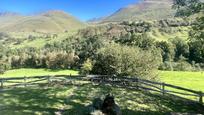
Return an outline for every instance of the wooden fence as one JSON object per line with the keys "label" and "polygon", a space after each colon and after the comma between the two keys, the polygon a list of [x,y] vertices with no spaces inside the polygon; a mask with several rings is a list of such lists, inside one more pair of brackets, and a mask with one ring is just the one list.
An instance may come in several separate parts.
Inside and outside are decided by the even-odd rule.
{"label": "wooden fence", "polygon": [[109,84],[115,86],[127,88],[132,89],[141,90],[145,90],[157,92],[161,93],[162,95],[169,94],[186,98],[186,99],[190,99],[187,97],[194,97],[198,100],[193,100],[195,101],[201,103],[199,104],[203,104],[203,101],[204,93],[200,91],[196,91],[191,89],[184,88],[182,87],[169,84],[165,83],[152,81],[148,80],[140,79],[136,77],[132,78],[128,77],[123,77],[105,76],[93,76],[91,79],[91,81],[96,83],[103,84]]}
{"label": "wooden fence", "polygon": [[90,75],[86,76],[80,75],[56,75],[54,76],[44,76],[24,77],[20,77],[4,78],[0,78],[0,88],[15,87],[23,86],[24,87],[30,86],[34,85],[45,84],[57,81],[72,81],[76,80],[85,81],[91,81],[92,83],[103,84],[109,84],[116,87],[120,87],[127,88],[135,90],[145,90],[157,92],[162,93],[162,95],[169,94],[170,94],[182,97],[189,99],[188,97],[194,97],[198,100],[194,100],[199,103],[203,104],[203,98],[204,94],[200,91],[197,91],[185,88],[178,86],[173,85],[165,83],[157,82],[148,80],[140,79],[136,77],[132,78],[133,77],[118,77],[114,76],[98,75]]}
{"label": "wooden fence", "polygon": [[4,78],[0,78],[0,88],[6,88],[15,87],[19,87],[23,86],[24,87],[36,85],[51,83],[53,81],[57,81],[78,80],[76,79],[81,80],[85,80],[87,81],[85,76],[77,75],[56,75],[54,76],[41,76],[25,77],[27,76],[23,77],[14,77]]}

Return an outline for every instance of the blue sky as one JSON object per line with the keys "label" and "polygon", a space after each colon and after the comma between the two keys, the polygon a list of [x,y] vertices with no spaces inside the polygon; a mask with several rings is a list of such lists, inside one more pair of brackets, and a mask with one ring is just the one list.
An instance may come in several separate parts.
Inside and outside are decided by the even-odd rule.
{"label": "blue sky", "polygon": [[63,10],[67,12],[84,21],[88,20],[89,19],[100,17],[107,16],[118,10],[118,9],[128,5],[131,4],[135,3],[139,0],[1,0],[0,3],[0,10],[3,11],[11,11],[20,13],[25,14],[30,14],[48,10]]}

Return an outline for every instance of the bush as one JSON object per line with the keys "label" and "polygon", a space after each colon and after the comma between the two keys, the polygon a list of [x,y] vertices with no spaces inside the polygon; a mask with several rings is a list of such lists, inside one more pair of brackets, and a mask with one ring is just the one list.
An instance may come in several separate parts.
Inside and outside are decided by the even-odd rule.
{"label": "bush", "polygon": [[192,67],[193,71],[202,71],[201,64],[197,63],[194,62],[196,61],[192,61]]}
{"label": "bush", "polygon": [[139,48],[132,47],[119,45],[114,43],[113,43],[111,44],[110,44],[106,47],[99,50],[98,55],[96,59],[96,61],[93,67],[93,71],[91,71],[95,74],[107,75],[111,75],[115,74],[120,76],[134,76],[141,77],[147,79],[152,79],[156,77],[155,72],[155,70],[156,72],[161,61],[161,57],[157,51],[155,50],[142,50]]}
{"label": "bush", "polygon": [[0,74],[3,74],[6,70],[10,69],[10,68],[9,64],[0,62]]}
{"label": "bush", "polygon": [[187,62],[182,60],[183,61],[179,60],[181,61],[175,62],[174,66],[174,70],[177,71],[192,71],[192,67],[190,63]]}
{"label": "bush", "polygon": [[5,70],[2,64],[0,64],[0,74],[2,74],[6,71]]}
{"label": "bush", "polygon": [[85,75],[89,74],[92,70],[93,66],[93,62],[89,59],[87,59],[83,64],[81,68],[81,72],[80,73],[84,75]]}
{"label": "bush", "polygon": [[196,67],[192,67],[191,64],[184,60],[180,60],[176,62],[174,62],[166,61],[161,64],[159,68],[159,70],[174,71],[198,71],[198,68],[196,64]]}
{"label": "bush", "polygon": [[173,66],[174,62],[168,61],[163,62],[160,66],[159,69],[160,70],[173,71],[174,70]]}
{"label": "bush", "polygon": [[48,53],[46,56],[46,62],[47,68],[52,69],[71,69],[69,68],[73,69],[78,60],[78,56],[77,56],[72,52],[73,53],[59,52],[51,52],[53,53]]}

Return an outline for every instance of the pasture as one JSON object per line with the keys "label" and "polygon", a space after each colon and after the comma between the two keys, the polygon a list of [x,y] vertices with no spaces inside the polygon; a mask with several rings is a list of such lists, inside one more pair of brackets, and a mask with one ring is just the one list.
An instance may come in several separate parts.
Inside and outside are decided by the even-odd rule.
{"label": "pasture", "polygon": [[200,91],[204,92],[204,72],[184,72],[178,71],[180,72],[172,71],[160,71],[159,76],[161,81],[166,83],[175,85],[183,87],[194,90],[199,91]]}
{"label": "pasture", "polygon": [[72,70],[59,70],[43,69],[35,69],[23,68],[21,69],[16,69],[7,71],[3,74],[1,75],[0,73],[0,77],[6,77],[4,78],[13,77],[22,77],[27,76],[25,77],[38,76],[55,75],[77,75],[78,73],[78,71]]}
{"label": "pasture", "polygon": [[[179,86],[190,89],[198,91],[200,91],[204,92],[204,72],[193,72],[169,71],[159,71],[158,77],[159,75],[160,82],[163,82],[174,85]],[[0,77],[8,78],[9,77],[22,77],[27,76],[25,77],[38,76],[43,76],[50,75],[48,76],[57,75],[78,75],[79,73],[79,71],[73,70],[60,70],[42,69],[35,69],[27,68],[23,68],[21,69],[17,69],[6,71],[2,76],[0,73]]]}
{"label": "pasture", "polygon": [[[184,72],[178,71],[180,72],[174,71],[159,71],[158,77],[159,75],[160,82],[164,82],[170,84],[179,86],[195,90],[199,91],[203,91],[204,93],[204,72]],[[34,76],[38,76],[55,75],[78,75],[79,73],[78,71],[74,70],[60,70],[42,69],[37,69],[21,68],[23,69],[18,69],[10,70],[6,72],[2,75],[0,75],[0,77],[6,77],[4,78],[13,77],[22,77],[26,76],[27,77]]]}

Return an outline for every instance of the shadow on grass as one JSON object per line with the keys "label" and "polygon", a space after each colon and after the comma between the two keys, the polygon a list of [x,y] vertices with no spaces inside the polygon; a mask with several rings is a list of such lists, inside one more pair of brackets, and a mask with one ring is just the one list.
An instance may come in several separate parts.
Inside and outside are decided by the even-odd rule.
{"label": "shadow on grass", "polygon": [[21,88],[14,89],[0,93],[0,115],[16,114],[25,115],[42,113],[40,114],[54,115],[57,111],[65,115],[85,115],[89,112],[87,106],[90,105],[93,99],[99,97],[104,97],[106,94],[111,93],[115,96],[115,99],[121,108],[123,115],[153,115],[168,114],[171,112],[177,112],[186,113],[184,112],[193,113],[203,113],[204,108],[201,105],[193,103],[188,103],[182,100],[168,96],[162,96],[158,94],[153,94],[140,91],[136,91],[119,88],[113,88],[109,86],[94,86],[87,84],[89,85],[77,86],[56,87],[50,88],[31,88],[27,89]]}
{"label": "shadow on grass", "polygon": [[18,89],[14,89],[6,91],[0,94],[1,97],[0,98],[1,103],[0,106],[0,114],[2,115],[6,115],[11,113],[20,114],[33,114],[36,112],[42,113],[45,114],[52,114],[56,111],[59,111],[59,109],[54,107],[53,105],[59,104],[63,104],[63,98],[59,98],[55,96],[57,92],[63,91],[63,89],[40,89],[42,88],[36,89],[32,89],[16,88]]}

